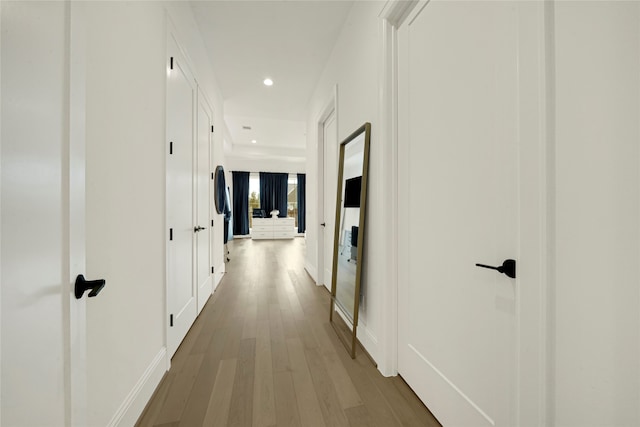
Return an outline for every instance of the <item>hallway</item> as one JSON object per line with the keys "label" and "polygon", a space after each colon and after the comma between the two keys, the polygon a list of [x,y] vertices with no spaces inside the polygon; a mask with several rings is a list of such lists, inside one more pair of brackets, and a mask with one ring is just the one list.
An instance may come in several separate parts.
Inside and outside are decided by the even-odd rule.
{"label": "hallway", "polygon": [[171,369],[165,376],[136,426],[371,426],[436,426],[440,425],[399,377],[383,378],[361,349],[355,361],[351,359],[328,322],[329,295],[323,287],[316,287],[304,269],[305,241],[301,237],[293,240],[253,241],[249,239],[237,239],[230,242],[231,261],[227,265],[227,272],[222,282],[203,310],[173,358]]}

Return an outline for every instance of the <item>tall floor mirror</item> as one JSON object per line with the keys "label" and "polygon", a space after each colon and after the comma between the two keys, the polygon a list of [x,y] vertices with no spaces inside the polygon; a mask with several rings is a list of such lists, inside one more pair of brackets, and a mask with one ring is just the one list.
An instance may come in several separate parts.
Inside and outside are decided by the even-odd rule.
{"label": "tall floor mirror", "polygon": [[356,355],[358,316],[361,290],[361,280],[366,207],[369,150],[371,127],[370,123],[366,123],[341,142],[340,147],[333,259],[330,322],[354,359]]}

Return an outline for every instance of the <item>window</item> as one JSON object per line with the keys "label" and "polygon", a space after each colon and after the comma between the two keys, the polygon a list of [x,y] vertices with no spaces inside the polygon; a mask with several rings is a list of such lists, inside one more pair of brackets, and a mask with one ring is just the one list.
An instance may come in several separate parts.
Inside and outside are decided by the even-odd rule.
{"label": "window", "polygon": [[253,209],[260,209],[260,179],[258,173],[251,173],[249,180],[249,227],[252,228],[252,217]]}
{"label": "window", "polygon": [[[297,189],[297,174],[289,174],[288,178],[287,197],[287,217],[294,218],[296,229],[298,225],[298,212]],[[260,177],[259,173],[250,173],[249,182],[249,201],[248,205],[249,209],[249,227],[252,228],[253,209],[260,209]]]}
{"label": "window", "polygon": [[297,229],[298,223],[298,212],[297,189],[297,174],[289,174],[288,181],[287,207],[287,217],[291,217],[295,219],[295,226]]}

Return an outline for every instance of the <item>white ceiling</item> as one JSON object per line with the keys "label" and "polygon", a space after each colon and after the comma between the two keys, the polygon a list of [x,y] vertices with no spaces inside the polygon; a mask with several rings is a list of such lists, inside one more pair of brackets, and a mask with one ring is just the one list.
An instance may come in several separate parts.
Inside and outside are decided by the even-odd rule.
{"label": "white ceiling", "polygon": [[[304,148],[306,140],[305,132],[309,99],[330,55],[352,5],[353,1],[315,1],[299,0],[277,1],[217,1],[192,1],[191,5],[224,98],[225,120],[230,140],[225,146],[233,149],[232,155],[240,155],[247,151],[286,157],[288,147],[294,149],[291,154],[298,158]],[[262,82],[267,76],[274,80],[274,85],[268,88]],[[251,126],[251,131],[244,130],[241,126]],[[252,139],[258,140],[256,144],[251,143]]]}

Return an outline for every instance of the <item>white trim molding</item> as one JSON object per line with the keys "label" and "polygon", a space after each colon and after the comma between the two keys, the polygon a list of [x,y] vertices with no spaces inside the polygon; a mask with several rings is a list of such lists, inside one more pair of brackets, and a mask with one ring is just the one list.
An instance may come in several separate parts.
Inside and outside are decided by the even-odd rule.
{"label": "white trim molding", "polygon": [[384,288],[383,301],[381,308],[381,327],[376,357],[379,371],[385,376],[394,376],[398,374],[398,230],[399,213],[398,208],[398,118],[397,114],[398,54],[397,30],[416,5],[417,1],[388,0],[379,15],[381,19],[381,54],[379,80],[379,126],[380,140],[389,142],[384,145],[379,167],[382,175],[387,177],[382,193],[391,200],[392,206],[389,223],[393,225],[384,230],[383,247],[387,253],[384,258],[390,261],[385,265],[383,273],[386,283],[391,285]]}
{"label": "white trim molding", "polygon": [[[339,135],[338,96],[338,87],[336,83],[331,92],[327,97],[322,109],[316,120],[316,153],[317,157],[316,166],[316,187],[317,191],[316,204],[316,212],[324,218],[324,124],[333,112],[336,125],[336,141],[340,142]],[[324,258],[324,229],[320,228],[320,218],[316,216],[316,222],[315,226],[317,231],[316,240],[316,272],[315,281],[318,286],[323,284],[324,265],[326,261]],[[322,258],[322,263],[319,262]]]}
{"label": "white trim molding", "polygon": [[388,0],[383,7],[379,15],[379,17],[386,21],[397,29],[409,15],[417,4],[419,0]]}
{"label": "white trim molding", "polygon": [[553,232],[554,162],[553,157],[555,141],[550,136],[554,133],[553,120],[549,115],[553,111],[553,80],[548,73],[556,65],[552,62],[554,54],[549,38],[552,34],[549,12],[553,9],[553,2],[525,2],[518,5],[519,51],[518,60],[519,76],[519,95],[522,99],[519,111],[520,142],[519,163],[519,201],[520,241],[527,244],[521,244],[517,258],[523,260],[519,265],[519,276],[516,302],[518,315],[518,336],[516,362],[516,425],[544,425],[549,421],[547,417],[547,376],[550,371],[548,360],[548,342],[552,342],[548,329],[549,288],[554,279],[554,272],[548,268],[554,261],[547,256],[553,253]]}
{"label": "white trim molding", "polygon": [[[68,231],[67,249],[69,258],[68,271],[69,285],[73,284],[77,275],[86,272],[86,139],[86,100],[87,56],[86,35],[87,37],[85,6],[77,2],[69,2],[67,8],[68,42],[68,140],[66,165],[63,176],[68,206],[68,215],[65,227]],[[87,307],[86,300],[77,300],[70,286],[65,304],[66,336],[69,353],[65,361],[69,376],[68,388],[67,414],[68,421],[71,426],[82,426],[87,424],[88,415],[87,380],[88,371],[87,324]]]}
{"label": "white trim molding", "polygon": [[131,426],[135,424],[145,408],[163,377],[166,371],[167,361],[167,354],[166,347],[163,347],[154,358],[133,388],[129,393],[107,425],[108,427],[127,426]]}
{"label": "white trim molding", "polygon": [[307,272],[312,279],[313,279],[316,284],[317,286],[318,284],[317,273],[317,269],[312,266],[309,262],[306,262],[304,267]]}
{"label": "white trim molding", "polygon": [[[1,295],[0,291],[0,380],[2,377],[2,344],[1,346],[2,338],[2,324]],[[2,33],[2,2],[0,2],[0,45],[1,47]],[[0,56],[0,82],[1,80],[2,69],[2,65],[1,54]],[[2,225],[2,206],[0,201],[0,222]],[[0,113],[0,136],[2,133],[2,117]],[[0,424],[2,419],[2,406],[0,403]],[[0,164],[0,189],[1,187],[1,179],[2,175],[1,170],[1,161]],[[0,226],[0,240],[1,242],[2,229],[1,225]],[[1,262],[0,264],[0,277],[2,277],[1,270],[2,272]],[[1,84],[0,87],[0,99],[2,99],[1,96]],[[1,250],[0,253],[0,259],[2,259],[1,256]],[[1,380],[0,382],[0,391],[1,389]]]}
{"label": "white trim molding", "polygon": [[[215,291],[221,282],[223,277],[226,272],[226,263],[223,262],[220,266],[215,266],[215,271],[213,279],[212,293]],[[225,252],[223,255],[225,260],[227,256]]]}

